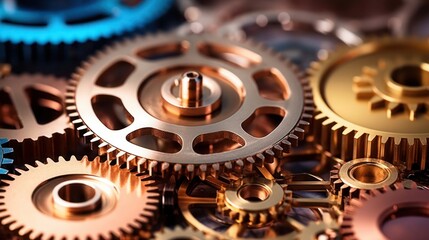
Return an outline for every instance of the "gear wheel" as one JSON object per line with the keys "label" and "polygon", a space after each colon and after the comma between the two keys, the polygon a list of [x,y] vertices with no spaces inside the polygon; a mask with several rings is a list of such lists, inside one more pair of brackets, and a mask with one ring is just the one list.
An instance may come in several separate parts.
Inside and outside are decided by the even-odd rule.
{"label": "gear wheel", "polygon": [[286,216],[286,213],[290,211],[290,205],[287,200],[291,198],[291,192],[286,190],[286,186],[282,186],[274,181],[263,178],[244,178],[231,187],[222,187],[217,193],[217,201],[218,211],[241,224],[253,225],[264,224],[271,221],[280,219]]}
{"label": "gear wheel", "polygon": [[[316,108],[314,124],[315,139],[322,147],[341,159],[347,160],[365,157],[382,159],[398,165],[403,165],[408,169],[425,169],[429,158],[429,150],[427,146],[429,137],[428,116],[415,117],[414,121],[410,121],[409,115],[404,114],[387,117],[385,111],[375,111],[368,108],[368,101],[361,101],[354,91],[356,86],[362,81],[362,70],[367,72],[367,67],[375,68],[386,59],[401,59],[401,64],[390,72],[386,72],[374,81],[377,91],[372,88],[360,89],[357,95],[372,95],[376,91],[392,101],[397,101],[384,93],[394,90],[401,100],[409,102],[410,109],[418,109],[411,115],[418,116],[421,109],[412,103],[420,102],[420,98],[427,97],[429,89],[428,72],[426,64],[429,49],[426,40],[385,38],[371,41],[353,48],[341,48],[334,52],[327,60],[313,64],[310,70]],[[386,107],[390,105],[377,101],[379,105]],[[365,79],[363,85],[371,80]],[[416,65],[416,59],[420,64]],[[394,112],[397,108],[391,108]],[[350,111],[351,106],[354,110]]]}
{"label": "gear wheel", "polygon": [[[78,53],[82,52],[86,53],[93,48],[100,45],[100,41],[127,33],[140,27],[145,27],[163,14],[173,2],[169,0],[162,1],[154,0],[137,1],[125,0],[121,1],[107,0],[75,1],[71,0],[56,2],[44,0],[35,2],[27,0],[4,1],[0,6],[0,27],[2,31],[0,38],[6,59],[12,59],[18,56],[25,59],[43,58],[47,55],[53,58],[60,57],[69,59],[74,54],[80,56],[84,55]],[[87,48],[83,43],[87,43],[91,41]]]}
{"label": "gear wheel", "polygon": [[335,240],[339,240],[341,239],[339,233],[339,226],[333,221],[328,223],[320,221],[315,221],[309,223],[297,236],[294,240],[307,240],[314,239]]}
{"label": "gear wheel", "polygon": [[397,169],[391,164],[383,160],[368,158],[360,158],[362,159],[357,159],[344,163],[336,165],[330,173],[330,180],[333,193],[338,196],[338,202],[342,208],[351,198],[359,198],[360,192],[375,189],[380,189],[386,186],[392,185],[398,181],[399,174]]}
{"label": "gear wheel", "polygon": [[5,180],[1,194],[1,223],[20,236],[24,236],[33,239],[108,239],[118,237],[124,234],[128,234],[138,229],[147,227],[157,208],[159,193],[154,181],[146,179],[142,176],[138,177],[116,166],[111,166],[97,158],[90,162],[86,156],[81,161],[72,156],[69,161],[61,157],[56,161],[48,159],[47,164],[37,162],[37,167],[27,166],[28,170],[17,170],[18,175],[9,175],[14,180]]}
{"label": "gear wheel", "polygon": [[9,165],[13,164],[13,160],[9,158],[6,157],[7,155],[12,153],[14,149],[2,146],[8,142],[8,140],[4,138],[0,138],[0,175],[2,175],[7,174],[9,170],[5,168],[4,169],[5,165]]}
{"label": "gear wheel", "polygon": [[63,79],[59,79],[52,76],[22,74],[24,75],[10,75],[4,78],[0,79],[0,136],[10,139],[8,144],[14,149],[14,158],[16,164],[25,164],[32,163],[37,159],[55,158],[61,155],[66,155],[68,151],[74,149],[76,139],[73,127],[65,113],[64,99],[67,85],[67,81]]}
{"label": "gear wheel", "polygon": [[169,240],[182,239],[203,240],[210,239],[201,232],[198,231],[190,227],[183,228],[179,226],[177,226],[173,229],[164,228],[162,232],[159,232],[155,234],[155,240]]}
{"label": "gear wheel", "polygon": [[69,116],[82,137],[111,160],[116,158],[118,163],[142,171],[147,169],[151,172],[183,174],[189,177],[197,175],[203,178],[208,174],[216,174],[223,169],[245,169],[253,165],[273,162],[274,157],[279,157],[302,137],[313,109],[311,91],[306,81],[290,63],[251,43],[236,43],[211,35],[194,36],[159,35],[128,40],[111,47],[91,58],[74,75],[69,87],[67,100]]}
{"label": "gear wheel", "polygon": [[350,205],[346,207],[345,213],[340,231],[345,240],[352,239],[358,240],[361,239],[388,239],[392,240],[401,239],[415,239],[422,240],[427,238],[427,214],[428,210],[427,203],[429,196],[429,190],[420,190],[415,188],[407,189],[401,184],[395,184],[392,188],[387,187],[382,190],[372,190],[368,193],[363,193],[360,200],[354,199],[350,200]]}

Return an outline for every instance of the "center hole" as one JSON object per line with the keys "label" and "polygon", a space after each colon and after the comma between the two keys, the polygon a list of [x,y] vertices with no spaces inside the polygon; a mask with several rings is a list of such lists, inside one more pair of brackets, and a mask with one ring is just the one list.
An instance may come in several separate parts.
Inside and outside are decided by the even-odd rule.
{"label": "center hole", "polygon": [[399,67],[395,69],[392,73],[392,80],[396,83],[406,87],[416,87],[429,86],[429,70],[421,66],[415,65],[404,65],[406,66]]}
{"label": "center hole", "polygon": [[86,184],[82,183],[71,183],[67,185],[65,185],[59,189],[58,193],[59,197],[65,201],[73,203],[82,203],[90,200],[95,197],[96,191],[94,188]]}
{"label": "center hole", "polygon": [[387,170],[376,165],[370,164],[362,164],[364,165],[355,166],[357,167],[353,168],[351,173],[354,178],[359,181],[365,183],[379,183],[383,181],[388,177],[388,173]]}
{"label": "center hole", "polygon": [[246,200],[250,202],[260,202],[264,201],[268,198],[270,194],[269,190],[264,187],[260,185],[254,184],[250,184],[252,185],[246,185],[240,188],[238,192],[238,193],[241,198]]}
{"label": "center hole", "polygon": [[427,226],[429,226],[429,209],[421,207],[403,207],[400,208],[392,214],[389,214],[383,222],[381,226],[381,230],[388,239],[395,240],[409,239],[420,240],[426,239],[429,234],[429,230]]}
{"label": "center hole", "polygon": [[194,79],[198,77],[200,75],[196,72],[194,71],[190,71],[186,73],[186,76],[191,79]]}

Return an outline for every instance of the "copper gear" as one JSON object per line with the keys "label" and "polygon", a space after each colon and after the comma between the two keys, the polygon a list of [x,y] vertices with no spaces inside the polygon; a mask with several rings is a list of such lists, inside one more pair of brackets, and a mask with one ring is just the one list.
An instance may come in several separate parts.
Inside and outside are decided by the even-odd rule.
{"label": "copper gear", "polygon": [[8,140],[4,138],[0,138],[0,175],[6,174],[10,171],[4,166],[11,166],[9,165],[13,164],[13,159],[9,158],[10,154],[13,153],[13,149],[12,148],[4,147],[4,143],[5,145],[8,141]]}
{"label": "copper gear", "polygon": [[[411,239],[427,239],[427,221],[423,224],[415,219],[427,218],[428,207],[427,204],[429,197],[429,191],[417,189],[415,185],[410,189],[406,188],[401,184],[395,184],[392,188],[387,187],[382,190],[372,190],[368,193],[362,194],[361,200],[352,199],[349,206],[346,207],[345,213],[340,231],[346,240],[351,239],[359,240],[360,239],[378,239],[382,240]],[[390,225],[394,219],[400,221],[399,224]],[[414,215],[417,218],[411,219]]]}
{"label": "copper gear", "polygon": [[210,239],[201,232],[190,227],[183,228],[179,226],[177,226],[173,229],[164,228],[161,232],[155,233],[155,240],[169,240],[182,239],[203,240]]}
{"label": "copper gear", "polygon": [[[126,164],[129,169],[137,167],[137,171],[149,170],[149,172],[184,174],[190,177],[197,175],[203,178],[209,174],[216,174],[223,169],[244,169],[255,164],[269,163],[287,151],[291,144],[302,138],[313,108],[311,90],[303,78],[291,64],[270,52],[249,42],[239,43],[209,35],[195,36],[177,36],[172,34],[131,39],[111,47],[91,58],[74,75],[68,90],[67,100],[69,116],[82,137],[102,154],[106,154],[109,160],[117,159],[118,164]],[[120,109],[120,114],[115,113],[113,109]],[[114,107],[102,109],[105,105]]]}
{"label": "copper gear", "polygon": [[[379,89],[386,91],[388,85],[395,85],[395,89],[401,89],[405,92],[414,92],[411,97],[398,97],[406,101],[412,101],[409,99],[427,97],[428,86],[426,63],[429,52],[427,41],[411,39],[396,39],[384,38],[378,40],[370,41],[354,48],[341,48],[336,51],[325,61],[314,63],[310,69],[311,81],[314,91],[314,99],[317,111],[314,122],[314,129],[316,141],[335,156],[345,160],[367,157],[382,159],[398,165],[403,165],[408,169],[425,169],[429,156],[428,140],[429,136],[429,117],[416,117],[413,122],[409,120],[409,115],[403,114],[388,118],[385,111],[375,111],[368,109],[368,102],[359,100],[356,96],[354,85],[356,81],[356,76],[360,76],[367,66],[376,67],[383,60],[400,58],[404,64],[382,78],[386,81],[378,81]],[[421,65],[414,65],[416,60],[420,61]],[[410,60],[412,65],[406,65]],[[352,106],[354,111],[349,111]],[[411,105],[413,110],[415,105]]]}
{"label": "copper gear", "polygon": [[363,158],[359,159],[355,159],[348,162],[342,163],[335,165],[333,170],[331,170],[330,175],[331,189],[334,194],[338,196],[338,202],[342,208],[351,198],[359,198],[361,192],[363,192],[374,189],[382,189],[383,187],[392,185],[398,181],[399,177],[399,172],[397,168],[388,162],[379,159],[367,158]]}
{"label": "copper gear", "polygon": [[19,175],[10,174],[11,180],[5,180],[1,194],[1,211],[0,218],[2,224],[18,235],[34,239],[107,239],[121,236],[150,225],[157,208],[159,193],[154,181],[145,179],[144,176],[138,177],[118,167],[103,163],[97,158],[90,162],[86,156],[81,161],[72,156],[69,161],[61,157],[56,161],[48,159],[46,164],[36,161],[37,167],[26,165],[27,170],[17,170]]}
{"label": "copper gear", "polygon": [[0,79],[0,135],[10,140],[9,144],[14,150],[15,164],[32,164],[36,159],[56,158],[59,156],[67,154],[69,150],[73,149],[75,142],[75,133],[73,127],[65,113],[65,106],[64,102],[67,83],[66,79],[59,79],[52,76],[33,74],[25,74],[21,75],[10,75]]}
{"label": "copper gear", "polygon": [[[278,220],[285,216],[291,207],[287,200],[291,198],[291,192],[286,190],[286,186],[282,186],[274,181],[263,178],[245,178],[228,187],[222,187],[217,193],[217,206],[219,212],[241,224],[252,225],[265,224],[271,221]],[[248,198],[256,198],[260,200],[257,202],[253,202],[246,199]]]}

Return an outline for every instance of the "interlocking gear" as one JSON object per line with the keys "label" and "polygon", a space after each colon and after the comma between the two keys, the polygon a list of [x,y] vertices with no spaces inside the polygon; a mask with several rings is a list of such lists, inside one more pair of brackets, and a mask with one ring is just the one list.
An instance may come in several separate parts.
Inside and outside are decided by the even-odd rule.
{"label": "interlocking gear", "polygon": [[[408,169],[425,169],[429,158],[429,148],[427,147],[429,138],[429,117],[418,116],[426,111],[427,106],[422,107],[421,100],[428,96],[428,71],[426,67],[429,49],[426,41],[411,39],[395,39],[385,38],[365,43],[353,48],[342,48],[337,50],[325,61],[313,64],[311,71],[311,79],[314,92],[314,99],[317,109],[314,124],[315,139],[322,147],[341,159],[348,160],[365,157],[376,158],[391,162],[397,165],[403,165]],[[368,108],[368,102],[360,100],[356,95],[355,90],[359,96],[374,96],[376,106],[383,110],[372,110]],[[386,107],[392,113],[401,108],[401,103],[407,103],[408,108],[412,110],[410,114],[390,114],[391,117],[386,116]],[[375,92],[399,107],[391,107],[383,101],[378,101]],[[385,66],[385,70],[375,73],[366,67],[375,68],[381,64]],[[376,78],[369,80],[366,76],[362,81],[362,71]],[[368,86],[368,82],[377,87],[369,87],[356,89],[356,85]],[[414,121],[410,121],[410,116],[414,116]],[[353,112],[349,109],[353,105]],[[397,98],[391,98],[393,94]]]}
{"label": "interlocking gear", "polygon": [[427,238],[427,226],[425,222],[428,208],[427,203],[429,196],[429,190],[416,189],[414,185],[411,189],[404,188],[402,184],[395,184],[392,188],[387,187],[382,190],[372,190],[368,193],[363,193],[360,200],[354,199],[350,200],[350,205],[346,207],[345,213],[340,231],[345,240],[352,239],[358,240],[363,239],[416,239],[421,240]]}
{"label": "interlocking gear", "polygon": [[183,239],[202,240],[211,239],[207,236],[206,236],[201,232],[190,227],[183,228],[179,226],[177,226],[173,229],[164,228],[161,232],[155,233],[155,240],[168,240]]}
{"label": "interlocking gear", "polygon": [[76,128],[85,139],[102,154],[107,154],[109,160],[116,159],[119,164],[126,163],[129,168],[137,167],[138,171],[148,170],[152,172],[183,174],[189,176],[198,175],[203,178],[209,174],[216,174],[223,169],[244,169],[255,164],[271,163],[275,157],[281,157],[284,152],[303,135],[312,111],[311,89],[307,86],[307,82],[289,63],[250,43],[239,43],[208,35],[194,36],[159,35],[133,39],[118,44],[93,57],[80,68],[74,76],[69,88],[67,100],[69,115]]}
{"label": "interlocking gear", "polygon": [[10,171],[4,167],[6,166],[4,165],[9,166],[12,164],[13,164],[13,159],[9,158],[8,159],[9,154],[13,153],[13,149],[12,148],[4,147],[4,143],[5,145],[8,141],[8,140],[4,138],[0,138],[0,175],[3,175],[8,173]]}
{"label": "interlocking gear", "polygon": [[31,239],[104,239],[119,237],[123,234],[130,234],[135,230],[143,229],[150,225],[156,211],[159,198],[158,188],[154,185],[155,181],[146,179],[145,176],[137,176],[116,166],[111,166],[97,158],[90,162],[86,156],[81,161],[73,157],[68,161],[61,157],[56,161],[49,159],[46,164],[37,161],[37,168],[27,165],[25,170],[17,170],[18,175],[10,174],[11,180],[5,180],[0,194],[1,198],[1,211],[0,215],[1,223],[20,236],[27,236]]}
{"label": "interlocking gear", "polygon": [[66,155],[69,150],[73,150],[76,142],[75,131],[65,112],[65,106],[64,102],[67,83],[65,79],[56,78],[52,76],[23,74],[24,75],[10,75],[4,78],[0,79],[0,136],[10,139],[9,145],[14,149],[14,158],[16,164],[32,163],[37,159],[56,158],[62,155]]}

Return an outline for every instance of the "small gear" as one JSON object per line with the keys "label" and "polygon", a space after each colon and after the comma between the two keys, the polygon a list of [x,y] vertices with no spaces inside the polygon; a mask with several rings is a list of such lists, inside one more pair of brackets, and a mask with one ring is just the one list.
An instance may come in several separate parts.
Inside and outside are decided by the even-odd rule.
{"label": "small gear", "polygon": [[8,174],[9,170],[5,168],[5,165],[9,166],[9,165],[13,164],[13,159],[7,158],[8,154],[14,153],[12,148],[3,147],[5,146],[2,146],[8,142],[8,140],[4,138],[0,138],[0,175]]}
{"label": "small gear", "polygon": [[401,184],[396,184],[392,187],[386,187],[381,190],[372,190],[368,193],[363,193],[360,200],[354,199],[350,200],[350,205],[346,207],[345,213],[341,227],[340,232],[345,240],[354,239],[354,240],[367,239],[388,239],[392,240],[403,239],[411,239],[422,240],[427,238],[427,216],[428,208],[427,204],[429,197],[429,191],[417,189],[415,185],[410,189],[405,187]]}
{"label": "small gear", "polygon": [[340,240],[341,238],[339,234],[339,228],[338,224],[333,221],[328,223],[321,221],[312,221],[314,222],[310,222],[303,230],[302,229],[295,239],[296,240],[310,240],[314,239],[335,240]]}
{"label": "small gear", "polygon": [[330,174],[330,180],[333,193],[338,196],[339,203],[342,208],[351,198],[359,198],[360,192],[375,189],[380,189],[386,186],[392,185],[398,181],[399,175],[397,168],[385,161],[379,159],[365,158],[352,160],[348,162],[336,165]]}
{"label": "small gear", "polygon": [[[419,104],[427,101],[420,101],[429,95],[429,87],[427,61],[429,50],[427,40],[383,38],[365,43],[354,48],[341,48],[337,50],[326,60],[313,64],[310,70],[311,80],[314,91],[314,101],[317,108],[314,123],[315,140],[326,150],[335,156],[347,161],[353,159],[365,157],[382,159],[399,166],[404,166],[408,169],[425,169],[429,158],[429,148],[427,147],[429,139],[429,118],[425,116],[419,116],[428,106]],[[377,88],[358,89],[358,96],[367,94],[373,96],[375,92],[396,105],[398,99],[407,104],[415,113],[387,116],[385,111],[375,111],[368,108],[368,102],[360,100],[356,95],[356,84],[368,85],[369,79],[361,80],[362,69],[367,72],[367,67],[376,68],[382,61],[391,63],[392,59],[401,59],[399,64],[388,63],[390,71],[381,71],[373,82]],[[377,102],[377,106],[386,105],[385,100]],[[391,111],[396,111],[397,107],[391,107]],[[409,116],[415,116],[411,122]],[[397,98],[392,98],[392,94]],[[353,111],[349,111],[352,106]],[[369,74],[374,76],[373,72]]]}
{"label": "small gear", "polygon": [[303,136],[313,109],[311,90],[296,68],[272,53],[248,42],[244,43],[233,42],[215,36],[207,35],[195,36],[160,35],[128,40],[111,47],[91,58],[74,75],[68,90],[67,107],[71,119],[81,136],[102,154],[106,154],[109,160],[117,159],[118,164],[124,164],[139,171],[148,170],[152,173],[198,175],[203,178],[209,174],[216,174],[223,169],[242,170],[254,164],[272,163],[275,157],[279,157]]}
{"label": "small gear", "polygon": [[64,102],[67,83],[66,79],[59,79],[52,76],[22,74],[24,75],[10,75],[0,79],[0,136],[10,139],[8,144],[14,149],[14,159],[16,164],[30,164],[37,159],[55,158],[62,155],[66,155],[69,150],[73,150],[76,142],[75,131],[65,112],[65,106]]}
{"label": "small gear", "polygon": [[1,212],[0,217],[2,225],[8,227],[11,232],[32,239],[106,239],[118,237],[148,226],[155,213],[159,199],[158,189],[154,185],[155,181],[149,180],[142,176],[138,177],[116,166],[111,166],[97,158],[90,162],[86,156],[81,161],[72,156],[69,161],[61,157],[56,161],[49,159],[46,164],[37,161],[37,168],[26,164],[27,170],[17,170],[18,175],[10,174],[11,180],[5,180],[1,194]]}
{"label": "small gear", "polygon": [[190,227],[183,228],[179,226],[177,226],[173,229],[164,228],[161,232],[155,233],[155,240],[169,240],[182,239],[203,240],[210,239],[201,232]]}
{"label": "small gear", "polygon": [[291,198],[291,192],[286,190],[286,186],[282,186],[273,180],[268,180],[264,178],[245,178],[236,183],[234,183],[232,187],[222,187],[217,193],[217,204],[219,212],[241,224],[253,225],[264,224],[271,221],[278,220],[286,216],[286,213],[289,212],[291,207],[287,200]]}

